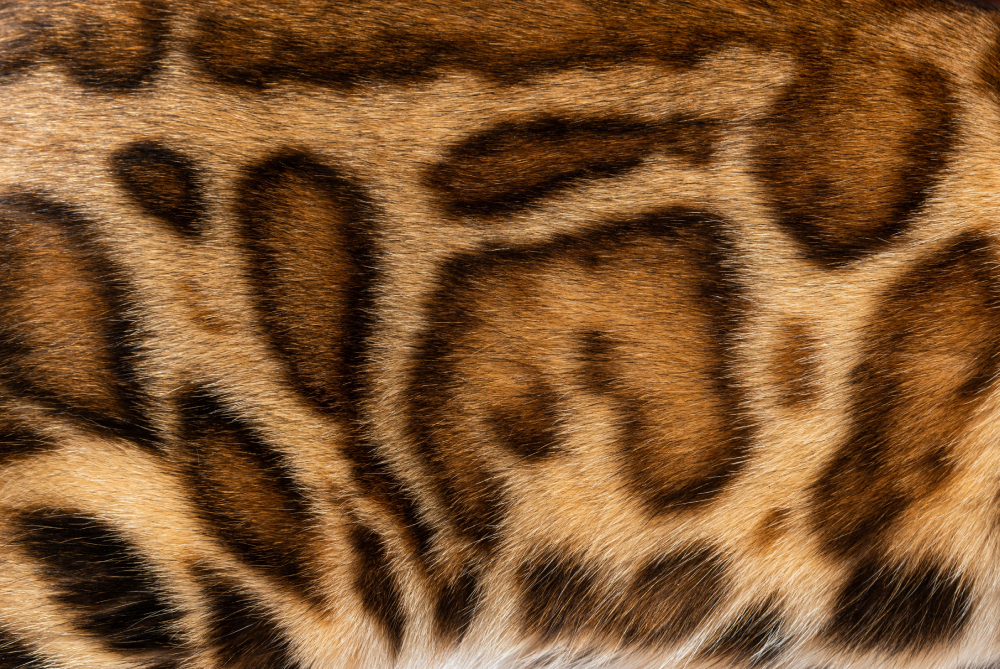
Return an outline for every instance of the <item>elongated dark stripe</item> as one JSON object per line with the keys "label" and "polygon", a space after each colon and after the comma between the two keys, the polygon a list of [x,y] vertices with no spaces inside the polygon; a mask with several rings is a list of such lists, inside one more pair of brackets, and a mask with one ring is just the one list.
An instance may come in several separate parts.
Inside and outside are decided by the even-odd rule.
{"label": "elongated dark stripe", "polygon": [[389,642],[390,649],[393,655],[398,654],[405,636],[407,619],[399,583],[387,552],[387,547],[381,536],[375,530],[356,522],[350,530],[350,539],[356,558],[356,566],[354,586],[366,611],[378,621]]}
{"label": "elongated dark stripe", "polygon": [[[374,235],[379,213],[364,189],[315,155],[287,149],[247,167],[240,185],[237,211],[243,242],[251,259],[250,272],[257,289],[255,295],[259,316],[267,327],[273,349],[286,363],[293,386],[318,409],[340,419],[349,439],[343,450],[360,491],[398,517],[402,530],[412,538],[418,559],[430,551],[432,532],[420,514],[416,498],[391,469],[363,427],[361,406],[364,401],[369,340],[375,317],[374,288],[379,284],[379,262]],[[304,285],[312,288],[299,295]]]}
{"label": "elongated dark stripe", "polygon": [[620,0],[611,3],[569,2],[554,8],[543,3],[508,5],[500,3],[481,10],[470,5],[456,5],[445,12],[433,1],[421,0],[404,3],[337,6],[337,11],[326,11],[323,4],[306,2],[282,14],[278,29],[272,15],[250,9],[238,12],[208,6],[200,12],[186,46],[189,55],[203,71],[221,83],[260,90],[280,81],[298,81],[341,88],[352,88],[375,80],[409,83],[423,82],[451,69],[470,71],[506,85],[566,68],[614,66],[631,60],[675,67],[692,67],[728,43],[766,43],[754,35],[766,26],[770,37],[781,28],[774,21],[758,22],[759,12],[724,12],[713,6]]}
{"label": "elongated dark stripe", "polygon": [[17,541],[31,558],[41,563],[45,576],[55,588],[57,601],[66,606],[81,630],[96,635],[112,649],[139,652],[173,650],[181,647],[178,629],[181,614],[166,596],[160,580],[142,557],[136,547],[110,524],[78,512],[58,509],[43,509],[19,514],[16,518]]}
{"label": "elongated dark stripe", "polygon": [[451,215],[484,216],[508,214],[531,205],[554,193],[585,181],[617,175],[635,167],[651,154],[660,152],[682,156],[699,165],[705,164],[710,158],[719,134],[715,123],[683,117],[657,122],[628,117],[543,117],[526,120],[499,122],[450,148],[444,160],[433,168],[425,178],[425,185],[437,192],[442,208]]}
{"label": "elongated dark stripe", "polygon": [[238,584],[224,577],[214,575],[201,578],[209,613],[207,632],[208,641],[215,654],[217,665],[221,669],[297,669],[301,666],[295,658],[290,640],[276,620],[274,615],[242,590]]}

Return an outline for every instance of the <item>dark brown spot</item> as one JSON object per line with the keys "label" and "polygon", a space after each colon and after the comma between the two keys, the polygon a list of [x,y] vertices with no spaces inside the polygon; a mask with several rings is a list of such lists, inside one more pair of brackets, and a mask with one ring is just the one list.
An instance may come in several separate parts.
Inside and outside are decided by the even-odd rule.
{"label": "dark brown spot", "polygon": [[319,540],[309,499],[284,456],[268,444],[252,426],[232,415],[210,391],[195,388],[184,397],[180,405],[182,422],[178,458],[190,481],[190,491],[201,518],[222,542],[241,559],[290,585],[322,607],[322,598],[315,588],[316,574],[309,556]]}
{"label": "dark brown spot", "polygon": [[930,494],[946,481],[952,470],[950,451],[997,376],[1000,353],[1000,283],[995,254],[987,239],[965,236],[938,255],[912,269],[883,296],[878,312],[870,318],[862,361],[853,371],[852,431],[813,487],[812,524],[829,553],[846,556],[876,547],[884,533],[911,503]]}
{"label": "dark brown spot", "polygon": [[958,106],[947,74],[932,65],[871,53],[859,54],[859,44],[837,45],[836,41],[803,56],[803,71],[775,107],[775,111],[763,127],[758,175],[770,188],[772,203],[783,226],[796,238],[810,257],[834,267],[884,248],[892,238],[904,231],[922,208],[946,164],[952,146]]}
{"label": "dark brown spot", "polygon": [[925,561],[913,566],[896,563],[890,560],[872,558],[864,561],[857,566],[838,596],[828,634],[850,650],[870,651],[875,650],[893,653],[918,652],[940,644],[954,641],[964,629],[973,601],[973,586],[967,579],[936,564]]}
{"label": "dark brown spot", "polygon": [[8,417],[0,417],[0,466],[9,464],[21,458],[46,451],[54,446],[53,440],[46,436]]}
{"label": "dark brown spot", "polygon": [[696,545],[676,551],[650,561],[636,575],[612,618],[615,629],[620,629],[625,643],[643,646],[667,646],[681,641],[697,630],[727,596],[729,585],[726,560],[712,547]]}
{"label": "dark brown spot", "polygon": [[457,256],[442,269],[438,290],[425,308],[430,328],[420,337],[411,382],[410,430],[441,498],[461,532],[479,547],[495,541],[506,511],[505,468],[560,454],[566,411],[559,393],[584,390],[605,400],[618,415],[624,472],[652,513],[678,511],[708,502],[737,473],[745,458],[749,435],[739,422],[737,389],[727,381],[731,355],[728,346],[740,290],[721,263],[726,247],[719,220],[698,212],[670,210],[577,235],[560,236],[543,244]]}
{"label": "dark brown spot", "polygon": [[757,538],[759,545],[762,550],[768,550],[788,531],[791,511],[787,508],[775,508],[768,512],[761,523],[757,531]]}
{"label": "dark brown spot", "polygon": [[144,140],[129,144],[113,154],[110,161],[111,167],[119,183],[138,203],[147,213],[161,219],[183,234],[194,235],[200,232],[204,225],[204,197],[198,168],[190,158],[178,151],[151,140]]}
{"label": "dark brown spot", "polygon": [[496,379],[498,386],[507,380],[511,386],[508,392],[503,394],[504,401],[492,403],[489,412],[489,422],[496,440],[526,459],[537,459],[552,455],[557,450],[561,440],[558,431],[558,397],[553,389],[546,383],[540,370],[530,369],[526,373],[527,379],[517,376]]}
{"label": "dark brown spot", "polygon": [[94,4],[84,3],[61,3],[54,11],[56,30],[50,37],[48,50],[60,60],[69,72],[81,85],[107,92],[125,92],[133,90],[147,82],[159,71],[166,49],[170,25],[170,12],[160,0],[113,0]]}
{"label": "dark brown spot", "polygon": [[546,640],[552,640],[563,635],[570,637],[592,625],[597,615],[602,598],[597,571],[576,558],[553,551],[541,555],[522,566],[517,577],[523,593],[523,622],[525,633],[539,636]]}
{"label": "dark brown spot", "polygon": [[377,213],[367,194],[354,182],[310,154],[285,150],[248,167],[240,184],[237,209],[243,242],[250,258],[249,269],[256,288],[256,310],[275,353],[286,365],[292,385],[319,410],[341,418],[350,438],[344,450],[360,490],[397,517],[413,538],[418,556],[428,553],[431,532],[420,515],[414,496],[395,475],[361,427],[360,413],[368,354],[366,349],[375,311],[373,288],[378,282],[378,258],[375,251],[373,226]]}
{"label": "dark brown spot", "polygon": [[51,405],[86,425],[151,446],[158,442],[149,420],[150,402],[139,381],[140,346],[134,323],[136,309],[128,297],[133,291],[120,268],[109,259],[93,233],[92,224],[69,207],[36,194],[23,193],[0,197],[0,346],[4,360],[0,375],[14,394]]}
{"label": "dark brown spot", "polygon": [[46,32],[51,29],[51,20],[46,20],[46,7],[41,4],[22,3],[10,3],[0,6],[0,42],[0,78],[15,74],[32,65],[44,49]]}
{"label": "dark brown spot", "polygon": [[37,653],[26,643],[3,628],[0,628],[0,669],[44,669],[51,666],[41,655]]}
{"label": "dark brown spot", "polygon": [[200,579],[209,614],[205,630],[208,642],[214,653],[217,666],[221,669],[298,669],[301,665],[296,661],[291,642],[287,634],[280,626],[276,616],[260,604],[237,583],[225,577],[213,574],[202,574]]}
{"label": "dark brown spot", "polygon": [[190,312],[191,318],[194,323],[208,332],[214,334],[232,333],[236,330],[237,326],[229,321],[212,306],[210,299],[200,287],[178,276],[175,286],[184,304]]}
{"label": "dark brown spot", "polygon": [[258,288],[256,309],[277,354],[284,360],[297,387],[319,407],[330,412],[347,411],[354,375],[358,370],[361,342],[366,326],[364,313],[370,288],[370,201],[359,187],[310,155],[289,152],[276,155],[250,168],[239,188],[238,210],[243,238],[250,254],[252,275]]}
{"label": "dark brown spot", "polygon": [[980,65],[980,76],[986,87],[987,91],[993,95],[995,100],[1000,100],[1000,40],[995,40]]}
{"label": "dark brown spot", "polygon": [[480,580],[477,570],[471,566],[467,566],[442,589],[439,596],[435,616],[438,631],[441,636],[454,642],[460,641],[469,629],[474,619],[479,601],[482,594]]}
{"label": "dark brown spot", "polygon": [[788,639],[783,632],[783,619],[777,600],[772,597],[763,602],[750,606],[738,614],[735,620],[731,623],[714,639],[707,645],[710,655],[726,657],[737,661],[749,667],[756,667],[770,662],[776,658],[788,643]]}

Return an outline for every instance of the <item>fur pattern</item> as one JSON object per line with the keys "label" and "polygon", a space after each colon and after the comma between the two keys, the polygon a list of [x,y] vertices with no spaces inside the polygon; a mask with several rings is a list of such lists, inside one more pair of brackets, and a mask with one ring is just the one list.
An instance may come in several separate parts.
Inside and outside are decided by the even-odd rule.
{"label": "fur pattern", "polygon": [[942,0],[413,0],[409,2],[104,0],[14,0],[0,12],[0,669],[628,668],[983,669],[1000,664],[1000,237],[1000,13]]}

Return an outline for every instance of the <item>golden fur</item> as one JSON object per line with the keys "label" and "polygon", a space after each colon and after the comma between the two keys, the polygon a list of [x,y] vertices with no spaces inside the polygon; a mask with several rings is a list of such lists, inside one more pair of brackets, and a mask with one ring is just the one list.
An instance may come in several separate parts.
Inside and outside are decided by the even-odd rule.
{"label": "golden fur", "polygon": [[318,1],[19,0],[0,9],[0,668],[293,669],[355,667],[733,667],[974,669],[1000,663],[1000,234],[1000,13],[937,0],[414,0],[406,3]]}

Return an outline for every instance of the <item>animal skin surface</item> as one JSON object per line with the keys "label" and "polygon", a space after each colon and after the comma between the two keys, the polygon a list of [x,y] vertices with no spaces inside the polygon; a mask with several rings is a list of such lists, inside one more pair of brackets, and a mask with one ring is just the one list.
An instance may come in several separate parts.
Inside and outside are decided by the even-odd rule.
{"label": "animal skin surface", "polygon": [[214,0],[0,0],[0,669],[996,669],[1000,662],[1000,10],[944,0]]}

